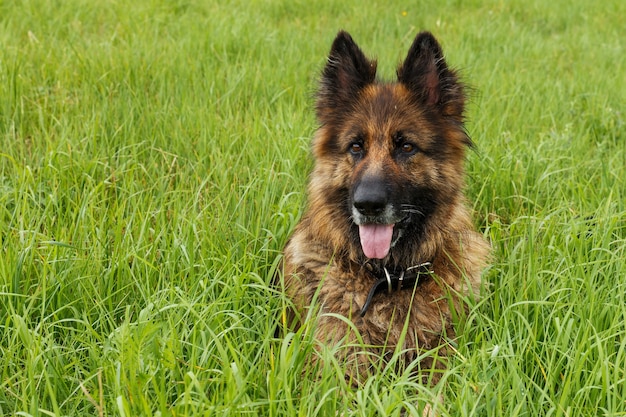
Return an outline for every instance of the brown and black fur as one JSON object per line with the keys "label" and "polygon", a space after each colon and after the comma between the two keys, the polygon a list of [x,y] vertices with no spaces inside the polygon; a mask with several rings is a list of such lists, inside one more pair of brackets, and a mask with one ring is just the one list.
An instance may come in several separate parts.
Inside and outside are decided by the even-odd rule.
{"label": "brown and black fur", "polygon": [[[444,339],[456,336],[451,322],[453,308],[460,312],[464,307],[462,297],[477,294],[490,246],[473,227],[463,192],[465,150],[471,143],[464,127],[465,88],[453,70],[448,67],[439,44],[429,32],[418,33],[404,61],[397,70],[397,82],[381,82],[376,79],[376,61],[368,60],[347,32],[339,32],[332,46],[316,98],[316,114],[321,125],[313,141],[315,166],[310,179],[308,209],[285,247],[283,265],[285,291],[294,303],[296,321],[303,319],[315,296],[320,310],[314,334],[323,343],[348,345],[357,340],[337,314],[352,320],[364,343],[383,356],[397,348],[405,350],[405,360],[410,361],[423,351],[441,345]],[[414,289],[377,294],[363,318],[359,313],[375,280],[369,269],[384,266],[391,270],[403,269],[431,261],[433,274],[422,279]],[[367,260],[362,250],[355,216],[371,222],[397,221],[389,254],[382,259]],[[344,355],[358,365],[349,375],[357,378],[368,372],[353,343]],[[388,219],[378,219],[384,207]],[[406,337],[401,336],[407,322]],[[368,205],[362,206],[363,194]]]}

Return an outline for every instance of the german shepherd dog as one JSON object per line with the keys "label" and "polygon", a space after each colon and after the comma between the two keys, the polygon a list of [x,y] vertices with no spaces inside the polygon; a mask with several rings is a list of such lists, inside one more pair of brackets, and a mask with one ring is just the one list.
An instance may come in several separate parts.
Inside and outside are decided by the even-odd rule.
{"label": "german shepherd dog", "polygon": [[[397,81],[383,82],[376,79],[376,61],[367,58],[348,33],[340,31],[333,42],[316,97],[316,113],[320,126],[313,140],[314,169],[310,178],[308,209],[284,248],[283,267],[285,291],[294,303],[293,319],[296,326],[301,325],[312,303],[320,309],[315,321],[315,336],[320,343],[345,346],[340,356],[348,363],[346,377],[357,383],[369,373],[371,352],[383,360],[395,351],[401,353],[405,365],[419,357],[424,351],[441,346],[440,355],[446,357],[445,340],[455,338],[452,322],[455,313],[466,310],[465,298],[478,294],[482,271],[489,255],[489,244],[473,227],[463,192],[465,151],[472,143],[464,127],[465,87],[444,59],[441,47],[431,33],[423,32],[417,35],[403,63],[397,68]],[[425,355],[420,367],[445,367]]]}

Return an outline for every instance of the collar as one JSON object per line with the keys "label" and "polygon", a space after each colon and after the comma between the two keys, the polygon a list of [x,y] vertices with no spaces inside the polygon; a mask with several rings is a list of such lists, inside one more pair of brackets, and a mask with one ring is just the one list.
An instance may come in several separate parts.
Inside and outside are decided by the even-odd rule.
{"label": "collar", "polygon": [[364,317],[369,307],[374,296],[379,293],[385,291],[389,294],[394,290],[399,291],[403,289],[414,289],[420,281],[420,276],[427,276],[433,273],[431,262],[426,262],[404,269],[390,272],[386,267],[378,268],[377,271],[372,268],[371,273],[378,278],[369,291],[366,301],[361,310],[360,316]]}

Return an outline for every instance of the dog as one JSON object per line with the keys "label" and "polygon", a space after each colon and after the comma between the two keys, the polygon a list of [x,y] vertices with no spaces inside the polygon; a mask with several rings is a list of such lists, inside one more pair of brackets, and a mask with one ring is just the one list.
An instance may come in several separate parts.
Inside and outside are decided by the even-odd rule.
{"label": "dog", "polygon": [[348,32],[340,31],[335,38],[319,82],[315,106],[319,127],[311,143],[315,162],[308,186],[308,207],[285,246],[283,254],[282,276],[285,293],[294,302],[288,325],[301,326],[313,304],[318,307],[313,335],[321,344],[346,346],[340,355],[346,362],[346,378],[359,382],[368,376],[372,364],[366,351],[383,358],[400,351],[404,366],[420,357],[420,369],[446,367],[423,352],[440,347],[438,356],[445,358],[449,341],[455,338],[454,315],[467,310],[466,300],[479,294],[482,272],[488,262],[490,245],[473,226],[463,191],[465,151],[473,145],[464,127],[465,87],[454,70],[447,66],[440,44],[430,32],[419,32],[397,72],[397,81],[387,82],[376,79],[377,62],[367,58]]}

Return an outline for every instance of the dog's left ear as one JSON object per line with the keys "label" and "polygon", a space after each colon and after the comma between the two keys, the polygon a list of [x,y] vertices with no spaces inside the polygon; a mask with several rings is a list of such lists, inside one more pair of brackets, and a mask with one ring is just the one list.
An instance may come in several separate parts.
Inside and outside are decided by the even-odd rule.
{"label": "dog's left ear", "polygon": [[462,121],[464,108],[465,98],[463,86],[459,81],[455,71],[449,69],[445,61],[441,47],[433,35],[428,32],[421,32],[416,37],[405,60],[397,70],[398,81],[406,86],[422,104],[432,107],[438,108],[443,115],[453,117]]}
{"label": "dog's left ear", "polygon": [[369,84],[374,83],[376,72],[376,61],[368,59],[347,32],[340,31],[333,42],[326,66],[323,70],[317,95],[316,107],[318,118],[322,123],[328,122],[350,106],[358,97],[360,91]]}

